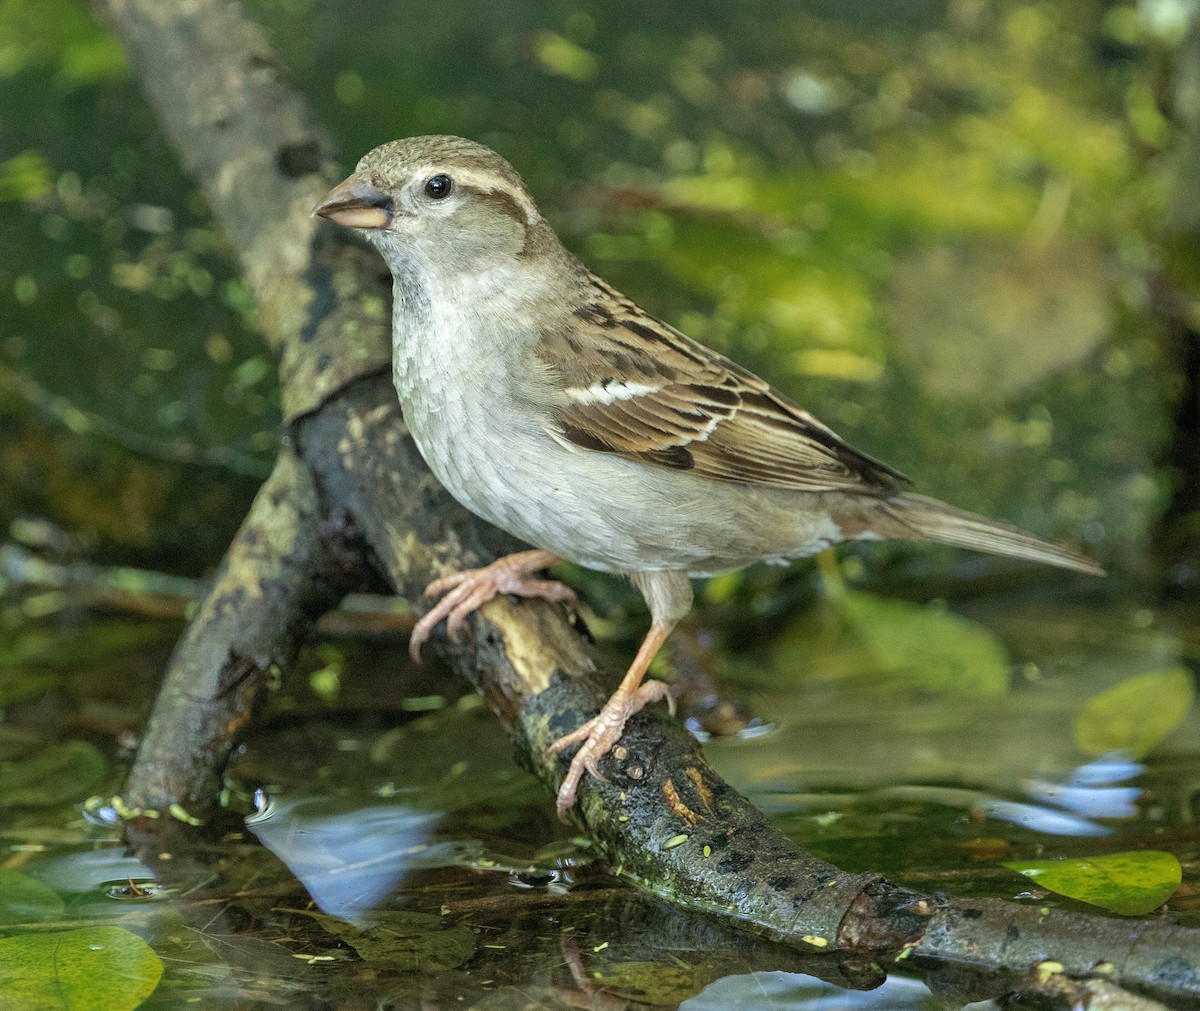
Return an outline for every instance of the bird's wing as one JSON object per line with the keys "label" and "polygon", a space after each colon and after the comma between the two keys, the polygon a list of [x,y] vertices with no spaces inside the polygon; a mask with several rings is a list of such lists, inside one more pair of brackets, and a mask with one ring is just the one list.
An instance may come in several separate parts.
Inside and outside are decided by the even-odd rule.
{"label": "bird's wing", "polygon": [[638,461],[687,471],[713,479],[815,492],[830,491],[886,492],[907,479],[901,473],[851,448],[826,426],[756,376],[649,315],[592,274],[584,290],[589,297],[575,309],[571,319],[542,334],[533,351],[553,390],[549,427],[555,437],[574,448],[615,454]]}

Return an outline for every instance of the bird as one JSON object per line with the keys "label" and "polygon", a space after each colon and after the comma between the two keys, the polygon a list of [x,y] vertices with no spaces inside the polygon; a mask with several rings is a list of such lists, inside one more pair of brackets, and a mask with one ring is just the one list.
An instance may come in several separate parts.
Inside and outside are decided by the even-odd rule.
{"label": "bird", "polygon": [[393,381],[412,437],[430,469],[450,494],[470,511],[533,547],[481,567],[435,579],[425,592],[438,602],[417,622],[409,643],[414,658],[442,619],[455,639],[469,614],[500,593],[574,604],[575,594],[563,584],[532,575],[563,560],[628,578],[646,599],[650,627],[621,683],[596,715],[550,745],[556,755],[577,745],[555,801],[560,819],[573,807],[585,773],[602,778],[597,762],[615,746],[630,716],[652,702],[671,699],[666,685],[645,676],[660,647],[694,603],[691,579],[729,572],[763,561],[784,564],[846,541],[930,541],[1102,575],[1104,570],[1079,552],[909,490],[905,475],[857,449],[764,380],[652,315],[586,267],[566,249],[510,163],[488,146],[455,136],[419,136],[385,143],[364,155],[351,175],[327,193],[312,213],[361,233],[382,255],[393,277]]}

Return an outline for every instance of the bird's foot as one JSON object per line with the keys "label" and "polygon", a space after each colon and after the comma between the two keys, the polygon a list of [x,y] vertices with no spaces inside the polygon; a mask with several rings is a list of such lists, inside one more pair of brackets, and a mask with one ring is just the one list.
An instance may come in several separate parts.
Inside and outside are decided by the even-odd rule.
{"label": "bird's foot", "polygon": [[535,597],[576,607],[577,597],[572,590],[560,582],[527,578],[529,573],[559,562],[558,557],[547,551],[526,551],[503,557],[482,568],[462,571],[434,580],[425,589],[426,597],[442,597],[416,624],[410,637],[409,652],[414,662],[420,662],[420,649],[439,622],[446,618],[448,636],[456,642],[466,617],[500,594]]}
{"label": "bird's foot", "polygon": [[668,684],[650,679],[632,690],[618,689],[605,704],[597,716],[589,720],[574,731],[560,738],[550,745],[549,753],[558,754],[576,743],[584,742],[574,756],[558,793],[556,807],[560,820],[565,820],[565,814],[574,804],[579,785],[585,772],[603,780],[597,764],[614,746],[620,739],[628,719],[647,705],[665,698],[673,714],[674,704]]}

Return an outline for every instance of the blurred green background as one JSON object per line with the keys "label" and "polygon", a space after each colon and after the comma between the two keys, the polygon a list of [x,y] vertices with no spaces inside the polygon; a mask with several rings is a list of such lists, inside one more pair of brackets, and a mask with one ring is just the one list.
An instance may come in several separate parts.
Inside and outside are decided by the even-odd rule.
{"label": "blurred green background", "polygon": [[[843,5],[834,3],[447,5],[434,12],[401,5],[263,1],[249,5],[343,148],[347,168],[368,148],[399,135],[454,132],[494,145],[517,166],[572,249],[652,311],[761,372],[859,446],[911,473],[922,490],[1085,546],[1106,563],[1148,575],[1147,549],[1170,500],[1172,424],[1183,386],[1179,341],[1163,315],[1192,310],[1186,273],[1171,270],[1168,221],[1188,143],[1177,101],[1188,4],[920,2]],[[0,525],[19,517],[48,518],[92,556],[196,574],[212,568],[272,455],[278,417],[272,367],[254,333],[254,309],[191,182],[182,176],[115,44],[75,5],[9,0],[0,13],[0,76],[11,113],[0,124]],[[869,565],[886,565],[889,549],[873,549]]]}

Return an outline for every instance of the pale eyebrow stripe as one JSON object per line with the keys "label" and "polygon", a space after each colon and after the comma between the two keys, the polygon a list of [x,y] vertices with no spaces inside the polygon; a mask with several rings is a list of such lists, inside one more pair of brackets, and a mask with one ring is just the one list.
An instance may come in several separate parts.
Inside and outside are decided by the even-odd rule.
{"label": "pale eyebrow stripe", "polygon": [[478,171],[464,167],[448,169],[443,165],[431,164],[422,167],[418,174],[422,177],[440,172],[446,172],[454,182],[483,193],[493,193],[509,199],[523,212],[526,224],[531,224],[540,219],[540,215],[533,201],[521,187],[514,186],[496,173]]}

